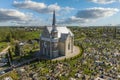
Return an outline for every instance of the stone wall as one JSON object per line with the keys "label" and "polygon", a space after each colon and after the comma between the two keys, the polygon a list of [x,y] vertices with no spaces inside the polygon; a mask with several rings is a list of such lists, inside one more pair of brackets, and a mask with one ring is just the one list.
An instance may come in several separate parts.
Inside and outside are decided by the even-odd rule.
{"label": "stone wall", "polygon": [[65,56],[65,42],[59,42],[59,51],[60,55]]}
{"label": "stone wall", "polygon": [[73,39],[71,36],[68,36],[65,42],[65,50],[66,56],[73,53],[73,48],[74,44]]}

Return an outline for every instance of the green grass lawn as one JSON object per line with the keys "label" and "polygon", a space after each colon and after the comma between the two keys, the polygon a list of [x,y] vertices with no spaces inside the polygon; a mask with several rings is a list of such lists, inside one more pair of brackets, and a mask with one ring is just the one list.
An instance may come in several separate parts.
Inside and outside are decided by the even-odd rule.
{"label": "green grass lawn", "polygon": [[32,39],[39,38],[40,34],[40,31],[35,31],[33,32],[25,32],[24,36],[25,34],[25,37],[23,39],[27,40]]}

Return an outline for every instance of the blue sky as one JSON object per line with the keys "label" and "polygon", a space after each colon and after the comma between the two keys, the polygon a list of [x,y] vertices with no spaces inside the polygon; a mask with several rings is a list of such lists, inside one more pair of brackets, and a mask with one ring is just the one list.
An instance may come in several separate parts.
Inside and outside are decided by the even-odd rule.
{"label": "blue sky", "polygon": [[104,25],[116,25],[120,24],[120,0],[0,0],[0,26],[12,26],[17,25],[38,26],[51,25],[52,23],[52,13],[54,9],[56,11],[57,25],[75,25],[80,26],[80,25],[84,26],[88,26],[97,25],[95,26]]}

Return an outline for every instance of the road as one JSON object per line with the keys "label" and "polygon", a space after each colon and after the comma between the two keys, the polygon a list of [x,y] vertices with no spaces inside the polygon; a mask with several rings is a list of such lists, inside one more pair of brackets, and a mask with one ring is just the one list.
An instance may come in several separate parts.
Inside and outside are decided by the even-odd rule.
{"label": "road", "polygon": [[33,58],[25,61],[17,64],[18,65],[13,65],[13,67],[10,67],[4,70],[0,71],[1,72],[6,72],[2,74],[0,74],[0,76],[2,76],[6,74],[14,69],[15,69],[19,67],[25,65],[23,64],[28,64],[32,61],[38,60],[37,56],[36,58]]}

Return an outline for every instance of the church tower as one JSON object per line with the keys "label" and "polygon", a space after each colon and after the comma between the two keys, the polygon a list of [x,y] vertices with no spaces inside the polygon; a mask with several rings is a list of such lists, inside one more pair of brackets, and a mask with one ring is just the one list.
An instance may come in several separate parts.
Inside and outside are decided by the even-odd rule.
{"label": "church tower", "polygon": [[72,52],[73,54],[74,39],[74,35],[67,27],[63,26],[60,26],[62,27],[56,25],[56,18],[55,11],[53,11],[53,15],[52,26],[48,26],[44,27],[43,33],[41,34],[40,39],[40,54],[41,56],[45,56],[47,58],[52,59],[62,56],[66,56],[71,54]]}
{"label": "church tower", "polygon": [[56,28],[56,22],[55,11],[53,13],[53,19],[52,28],[51,35],[53,39],[56,38],[57,38],[58,32]]}
{"label": "church tower", "polygon": [[51,34],[51,58],[58,57],[59,56],[58,45],[58,32],[57,28],[56,23],[55,10],[53,13],[53,20]]}

